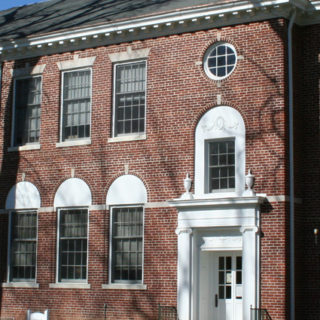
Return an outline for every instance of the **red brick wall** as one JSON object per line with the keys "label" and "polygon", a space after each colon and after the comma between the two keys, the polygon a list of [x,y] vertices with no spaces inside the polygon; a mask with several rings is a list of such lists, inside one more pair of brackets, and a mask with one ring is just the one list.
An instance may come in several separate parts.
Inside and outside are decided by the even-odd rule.
{"label": "red brick wall", "polygon": [[[124,172],[124,165],[129,163],[129,172],[138,175],[146,184],[149,202],[158,202],[178,197],[184,192],[182,180],[187,172],[194,174],[194,131],[198,120],[205,111],[217,105],[217,94],[221,95],[223,105],[231,106],[240,111],[246,123],[246,167],[252,169],[256,177],[256,191],[273,195],[286,195],[286,148],[287,134],[286,123],[286,24],[281,20],[262,22],[158,38],[76,52],[80,57],[97,56],[93,69],[93,85],[91,145],[78,147],[56,148],[55,144],[59,141],[60,91],[60,73],[55,62],[72,59],[72,54],[67,53],[41,57],[30,62],[47,65],[43,77],[43,95],[41,121],[41,150],[7,152],[11,134],[12,79],[9,70],[15,66],[23,66],[23,62],[8,61],[4,63],[0,142],[4,146],[1,151],[0,204],[4,207],[7,193],[16,181],[21,181],[22,173],[26,173],[26,180],[35,184],[41,193],[42,207],[52,207],[55,193],[60,183],[71,176],[71,168],[75,168],[75,176],[85,180],[91,189],[94,204],[104,204],[108,188],[114,179]],[[50,309],[52,319],[99,319],[104,317],[103,303],[107,303],[107,319],[148,319],[157,318],[157,304],[176,305],[177,237],[174,232],[177,224],[177,213],[173,208],[145,209],[145,251],[144,278],[148,291],[102,290],[100,285],[108,280],[108,266],[109,212],[97,211],[90,212],[89,279],[91,290],[49,289],[49,283],[55,283],[56,243],[56,213],[39,213],[38,276],[39,289],[24,289],[2,288],[1,316],[14,316],[18,319],[24,319],[26,309]],[[148,61],[147,116],[147,141],[108,143],[107,139],[111,137],[112,109],[112,65],[108,57],[108,53],[125,51],[129,44],[134,49],[151,48]],[[286,298],[288,294],[286,286],[286,213],[285,204],[272,203],[264,208],[262,213],[261,270],[261,305],[269,309],[273,319],[286,319]],[[242,57],[232,75],[218,86],[215,82],[207,78],[202,69],[196,62],[201,61],[207,48],[217,40],[218,31],[222,40],[230,41]],[[4,222],[1,226],[3,233],[7,227]],[[7,241],[2,241],[4,249]]]}

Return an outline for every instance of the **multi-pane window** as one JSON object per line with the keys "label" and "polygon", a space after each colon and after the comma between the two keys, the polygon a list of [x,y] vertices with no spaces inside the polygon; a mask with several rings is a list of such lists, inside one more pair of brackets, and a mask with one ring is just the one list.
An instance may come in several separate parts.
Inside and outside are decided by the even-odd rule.
{"label": "multi-pane window", "polygon": [[86,138],[90,136],[91,96],[91,69],[86,70],[80,70],[63,73],[63,93],[62,128],[62,141],[70,139]]}
{"label": "multi-pane window", "polygon": [[17,79],[15,81],[15,103],[14,126],[13,142],[15,146],[19,146],[24,145],[30,143],[35,143],[39,142],[40,133],[41,97],[41,77],[29,77],[31,78]]}
{"label": "multi-pane window", "polygon": [[37,212],[12,212],[11,224],[12,228],[11,234],[10,267],[10,281],[34,281],[36,276],[36,258],[37,236]]}
{"label": "multi-pane window", "polygon": [[219,42],[210,47],[205,56],[204,67],[206,72],[209,77],[215,80],[219,80],[225,78],[231,74],[235,68],[237,60],[237,55],[234,46],[228,43]]}
{"label": "multi-pane window", "polygon": [[209,177],[208,186],[209,192],[220,190],[229,189],[235,189],[235,140],[224,140],[222,141],[212,141],[208,143],[208,179]]}
{"label": "multi-pane window", "polygon": [[60,209],[59,230],[59,270],[58,281],[82,281],[87,279],[87,254],[88,242],[87,235],[88,213],[88,209],[74,209],[66,210]]}
{"label": "multi-pane window", "polygon": [[126,208],[113,208],[112,213],[112,282],[119,282],[136,283],[142,282],[143,254],[143,207],[128,207]]}
{"label": "multi-pane window", "polygon": [[144,133],[145,129],[145,106],[146,84],[146,61],[137,62],[115,65],[115,77],[114,100],[114,120],[115,124],[114,131],[114,136],[125,134]]}

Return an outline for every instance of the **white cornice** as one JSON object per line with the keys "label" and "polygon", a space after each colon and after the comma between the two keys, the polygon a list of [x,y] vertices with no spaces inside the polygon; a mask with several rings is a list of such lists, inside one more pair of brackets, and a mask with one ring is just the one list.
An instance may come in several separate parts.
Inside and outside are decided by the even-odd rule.
{"label": "white cornice", "polygon": [[191,200],[176,199],[168,201],[169,205],[177,208],[186,208],[201,207],[234,206],[244,205],[247,206],[256,206],[264,202],[266,198],[266,195],[256,195],[258,196],[244,197],[235,197],[221,198],[199,199],[189,199]]}
{"label": "white cornice", "polygon": [[[126,41],[130,41],[165,35],[174,34],[218,27],[282,17],[289,18],[291,6],[297,8],[302,16],[297,22],[301,24],[315,23],[315,10],[320,7],[320,1],[313,1],[311,5],[308,0],[275,0],[256,2],[245,0],[222,5],[215,5],[198,8],[190,8],[185,10],[120,21],[99,25],[76,29],[70,29],[43,35],[39,35],[4,43],[0,47],[0,60],[15,59],[76,50]],[[317,11],[316,20],[319,15]]]}

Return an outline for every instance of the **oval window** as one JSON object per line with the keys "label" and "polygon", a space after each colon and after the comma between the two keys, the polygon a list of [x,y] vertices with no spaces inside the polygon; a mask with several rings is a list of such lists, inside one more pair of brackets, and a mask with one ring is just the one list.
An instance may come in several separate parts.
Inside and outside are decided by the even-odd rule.
{"label": "oval window", "polygon": [[237,61],[237,55],[234,46],[228,43],[222,42],[218,42],[211,46],[207,51],[204,57],[204,69],[208,77],[214,80],[221,80],[227,77],[234,71]]}

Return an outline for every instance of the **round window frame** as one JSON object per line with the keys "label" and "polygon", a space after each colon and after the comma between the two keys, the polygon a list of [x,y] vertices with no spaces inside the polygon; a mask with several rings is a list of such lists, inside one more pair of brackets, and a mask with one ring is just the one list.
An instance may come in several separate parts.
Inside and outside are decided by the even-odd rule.
{"label": "round window frame", "polygon": [[[236,69],[238,58],[237,51],[235,47],[231,44],[227,42],[216,42],[207,49],[203,59],[204,63],[204,70],[206,74],[210,79],[218,81],[221,80],[225,79],[231,75],[234,71]],[[212,51],[220,45],[224,45],[227,47],[228,47],[234,52],[235,56],[235,60],[233,68],[230,72],[225,75],[221,77],[214,75],[210,70],[208,66],[208,59]]]}

